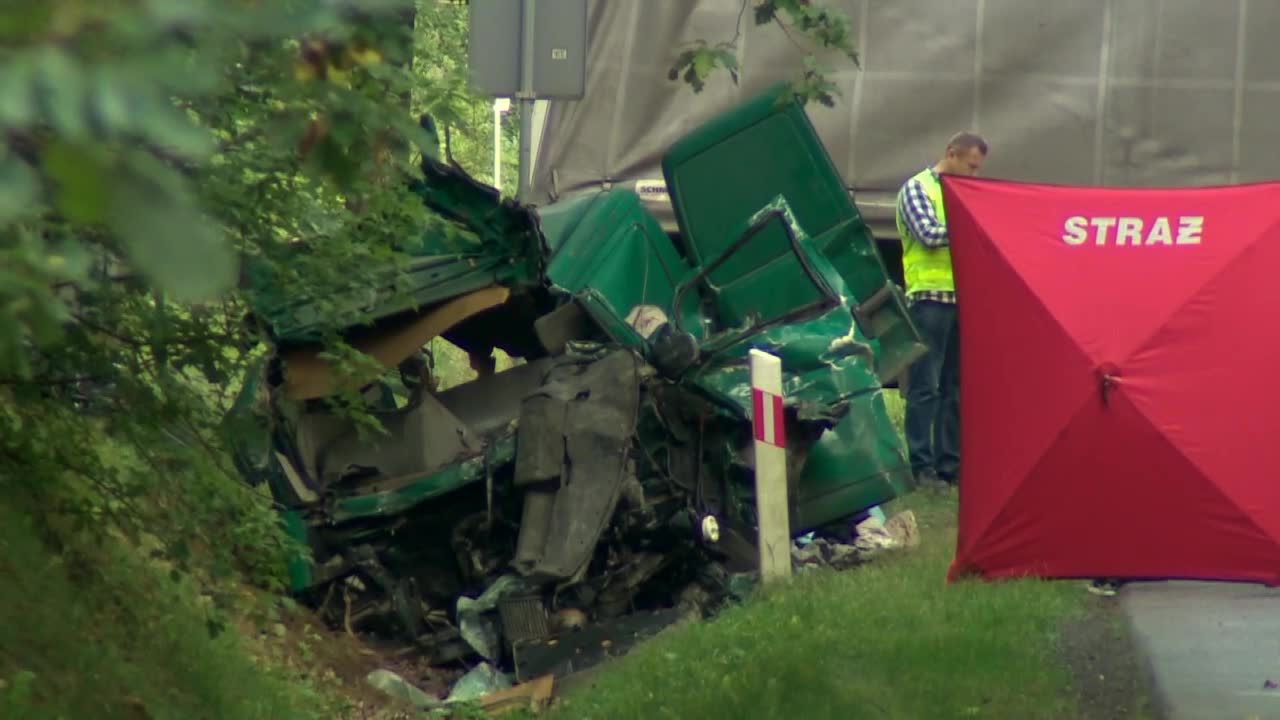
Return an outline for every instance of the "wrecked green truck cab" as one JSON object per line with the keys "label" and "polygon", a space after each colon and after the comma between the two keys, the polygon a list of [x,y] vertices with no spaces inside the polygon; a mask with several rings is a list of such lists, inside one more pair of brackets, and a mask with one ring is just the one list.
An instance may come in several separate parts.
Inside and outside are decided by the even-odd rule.
{"label": "wrecked green truck cab", "polygon": [[[872,237],[805,113],[784,85],[778,85],[685,137],[668,151],[663,169],[680,233],[669,237],[630,190],[612,189],[551,205],[539,213],[552,253],[547,272],[554,285],[573,296],[615,341],[638,346],[642,341],[624,320],[634,307],[657,306],[702,344],[702,361],[684,380],[741,422],[748,420],[751,406],[746,350],[755,347],[782,357],[787,409],[793,422],[826,419],[834,423],[792,457],[792,528],[802,533],[890,499],[910,478],[898,436],[892,430],[880,383],[897,378],[926,350],[909,318],[901,294],[889,279]],[[670,310],[680,296],[680,313]]]}
{"label": "wrecked green truck cab", "polygon": [[[781,85],[694,132],[673,147],[663,165],[681,232],[668,235],[630,190],[611,189],[534,210],[505,200],[452,167],[427,156],[419,196],[472,239],[464,248],[426,238],[407,247],[411,281],[345,302],[364,322],[352,323],[346,338],[387,371],[362,385],[365,407],[387,431],[370,437],[327,403],[339,382],[320,351],[314,303],[281,295],[271,277],[258,276],[256,311],[272,350],[260,373],[250,378],[232,415],[257,432],[239,433],[237,460],[248,478],[268,482],[292,531],[312,549],[293,569],[294,591],[335,620],[412,637],[440,663],[474,651],[492,660],[528,638],[547,635],[552,608],[577,608],[598,619],[717,593],[730,572],[751,568],[754,547],[748,349],[764,349],[783,359],[792,532],[844,527],[852,516],[893,497],[910,475],[904,448],[886,412],[881,382],[896,376],[924,350],[869,235],[801,107]],[[479,377],[454,387],[439,388],[423,346],[440,337],[467,352]],[[502,373],[486,366],[497,347],[518,360]],[[502,615],[500,632],[473,616],[480,605]]]}

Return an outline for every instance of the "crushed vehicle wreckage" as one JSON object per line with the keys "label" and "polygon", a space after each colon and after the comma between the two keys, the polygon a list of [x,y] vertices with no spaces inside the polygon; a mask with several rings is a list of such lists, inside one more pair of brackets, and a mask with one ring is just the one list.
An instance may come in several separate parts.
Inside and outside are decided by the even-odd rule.
{"label": "crushed vehicle wreckage", "polygon": [[[409,286],[349,299],[369,319],[345,338],[388,371],[361,386],[366,408],[386,431],[368,436],[327,401],[340,384],[321,352],[317,309],[280,293],[270,277],[249,275],[271,352],[244,386],[235,408],[237,463],[250,483],[267,482],[290,531],[312,551],[291,566],[292,591],[337,627],[411,640],[433,664],[478,657],[514,669],[517,681],[581,666],[584,646],[616,648],[683,615],[707,613],[756,566],[748,350],[761,347],[783,359],[791,528],[794,536],[848,530],[868,509],[892,499],[910,478],[905,449],[887,413],[882,390],[924,351],[898,288],[889,279],[868,231],[806,115],[785,86],[777,86],[684,137],[668,154],[663,166],[681,232],[668,235],[630,189],[606,189],[534,210],[505,199],[448,163],[426,156],[417,191],[429,207],[471,233],[475,241],[461,252],[425,240],[408,254]],[[477,378],[442,390],[426,346],[439,337],[470,354]],[[489,364],[496,348],[518,360],[512,368],[496,373]]]}

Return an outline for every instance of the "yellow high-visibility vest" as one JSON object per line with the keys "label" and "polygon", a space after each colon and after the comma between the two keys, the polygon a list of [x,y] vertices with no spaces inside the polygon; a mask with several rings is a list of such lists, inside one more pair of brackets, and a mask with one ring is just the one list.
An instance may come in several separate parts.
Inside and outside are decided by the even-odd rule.
{"label": "yellow high-visibility vest", "polygon": [[[899,201],[896,216],[897,231],[903,248],[904,279],[908,293],[924,291],[945,291],[954,292],[954,280],[949,246],[938,248],[929,248],[916,241],[907,228]],[[940,222],[947,223],[940,182],[931,169],[926,168],[911,179],[920,181]],[[905,184],[899,196],[907,189]]]}

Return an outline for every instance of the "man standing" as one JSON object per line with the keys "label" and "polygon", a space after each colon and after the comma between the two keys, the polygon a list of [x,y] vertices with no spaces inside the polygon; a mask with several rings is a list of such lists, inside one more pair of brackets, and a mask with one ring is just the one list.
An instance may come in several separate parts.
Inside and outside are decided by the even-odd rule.
{"label": "man standing", "polygon": [[950,254],[950,243],[939,177],[942,173],[973,176],[979,173],[988,152],[987,143],[977,134],[962,132],[951,138],[940,161],[910,178],[900,189],[897,202],[897,229],[903,248],[904,276],[911,316],[930,351],[910,368],[907,379],[905,429],[910,461],[917,486],[950,487],[957,483],[959,470],[959,355],[955,289]]}

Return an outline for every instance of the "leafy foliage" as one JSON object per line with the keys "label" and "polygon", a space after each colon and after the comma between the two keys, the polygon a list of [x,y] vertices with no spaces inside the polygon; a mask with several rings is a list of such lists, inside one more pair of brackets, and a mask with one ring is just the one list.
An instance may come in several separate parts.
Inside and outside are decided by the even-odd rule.
{"label": "leafy foliage", "polygon": [[[416,62],[413,72],[413,113],[428,113],[445,129],[441,132],[447,155],[476,179],[493,185],[493,128],[492,99],[477,95],[468,85],[467,47],[469,14],[466,3],[418,0],[415,56],[421,58],[431,58],[430,62]],[[519,117],[517,108],[501,118],[501,181],[499,189],[509,196],[515,193],[518,169],[517,157]]]}
{"label": "leafy foliage", "polygon": [[254,3],[174,0],[105,4],[62,0],[9,4],[1,11],[7,46],[0,76],[5,99],[2,196],[26,198],[0,219],[0,346],[7,348],[0,369],[0,468],[19,481],[12,489],[35,496],[79,521],[103,519],[133,538],[144,530],[158,537],[175,560],[197,540],[215,552],[255,556],[269,538],[252,538],[253,554],[224,541],[262,501],[235,480],[218,444],[217,425],[255,342],[244,323],[245,300],[234,291],[240,259],[251,259],[301,295],[324,297],[343,287],[360,287],[403,238],[441,224],[407,190],[409,140],[424,141],[408,110],[410,32],[400,5],[377,0]]}
{"label": "leafy foliage", "polygon": [[[855,64],[859,65],[859,56],[854,46],[849,22],[842,12],[805,0],[754,0],[753,17],[756,26],[776,24],[782,32],[791,34],[791,27],[818,45],[820,49],[838,51]],[[669,80],[686,82],[698,93],[704,88],[708,77],[721,68],[728,71],[735,85],[739,81],[738,44],[742,33],[741,22],[750,1],[744,0],[733,40],[710,44],[705,40],[698,40],[678,55],[668,73]],[[809,50],[804,57],[804,70],[793,83],[795,94],[804,103],[814,100],[825,106],[833,106],[839,88],[826,77],[830,71],[819,64],[815,52]]]}
{"label": "leafy foliage", "polygon": [[693,47],[680,52],[668,76],[671,81],[679,79],[689,84],[696,93],[704,89],[706,79],[719,67],[725,68],[730,74],[735,85],[739,79],[736,49],[736,42],[721,42],[710,46],[706,40],[698,39]]}
{"label": "leafy foliage", "polygon": [[[71,564],[97,579],[85,592],[99,593],[89,626],[122,621],[129,583],[139,583],[151,601],[183,603],[198,594],[212,603],[208,618],[216,618],[229,580],[241,575],[268,590],[282,587],[286,557],[297,550],[280,530],[266,490],[242,483],[223,447],[222,419],[259,350],[259,330],[244,322],[250,306],[240,278],[252,270],[289,296],[316,300],[323,313],[337,309],[331,298],[399,280],[396,247],[427,232],[462,246],[474,239],[425,208],[408,186],[417,173],[411,152],[439,153],[438,144],[413,120],[411,91],[424,64],[414,67],[415,25],[413,0],[22,0],[0,6],[0,479],[0,508],[31,520],[22,552]],[[65,652],[66,647],[21,648],[0,640],[0,677],[13,679],[0,705],[48,696],[54,674],[36,669],[44,651]],[[199,657],[224,623],[211,620],[180,652]],[[446,11],[457,29],[457,12],[423,1],[417,18],[429,29]],[[169,652],[119,634],[109,635],[121,653]],[[165,600],[150,583],[156,571],[189,589]],[[336,327],[361,319],[332,312],[333,353],[347,358]],[[461,95],[432,108],[448,118],[476,102]],[[2,600],[10,608],[26,586],[12,588]]]}

